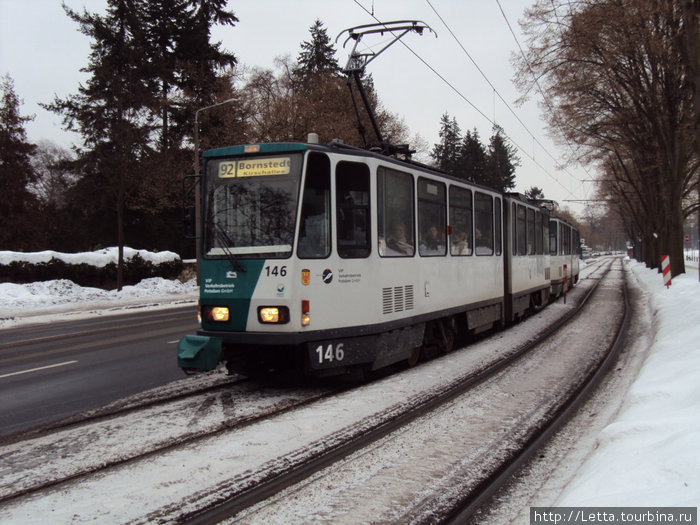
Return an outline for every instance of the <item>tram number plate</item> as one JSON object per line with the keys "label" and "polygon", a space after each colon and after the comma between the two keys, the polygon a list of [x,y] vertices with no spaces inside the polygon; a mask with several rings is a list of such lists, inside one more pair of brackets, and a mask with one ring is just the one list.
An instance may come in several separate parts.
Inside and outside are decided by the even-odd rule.
{"label": "tram number plate", "polygon": [[315,356],[317,360],[316,363],[319,365],[329,364],[337,362],[342,362],[345,357],[345,343],[341,342],[335,343],[322,343],[317,345],[314,351]]}
{"label": "tram number plate", "polygon": [[309,363],[312,369],[325,369],[373,362],[376,357],[377,345],[376,346],[377,336],[371,335],[372,336],[351,337],[344,339],[317,341],[307,343],[307,350]]}

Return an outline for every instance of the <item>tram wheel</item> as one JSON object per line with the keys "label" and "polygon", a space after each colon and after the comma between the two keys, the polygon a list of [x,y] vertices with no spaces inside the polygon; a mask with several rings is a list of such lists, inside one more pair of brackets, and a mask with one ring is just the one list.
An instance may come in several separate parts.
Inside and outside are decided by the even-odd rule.
{"label": "tram wheel", "polygon": [[409,367],[413,367],[414,366],[419,362],[421,354],[421,348],[420,346],[413,348],[411,355],[408,357],[407,362]]}
{"label": "tram wheel", "polygon": [[452,317],[447,319],[443,319],[440,323],[440,328],[442,339],[442,348],[443,352],[448,353],[454,350],[455,344],[456,334],[455,319]]}

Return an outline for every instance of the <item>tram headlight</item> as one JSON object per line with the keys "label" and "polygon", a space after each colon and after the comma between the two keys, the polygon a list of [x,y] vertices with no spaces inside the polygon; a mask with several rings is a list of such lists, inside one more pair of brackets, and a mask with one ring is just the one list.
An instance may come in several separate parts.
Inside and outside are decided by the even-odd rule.
{"label": "tram headlight", "polygon": [[258,309],[258,319],[260,323],[267,324],[285,324],[289,322],[289,309],[285,306],[260,306]]}
{"label": "tram headlight", "polygon": [[215,322],[228,322],[230,317],[229,308],[227,307],[215,306],[210,308],[208,314],[208,320]]}

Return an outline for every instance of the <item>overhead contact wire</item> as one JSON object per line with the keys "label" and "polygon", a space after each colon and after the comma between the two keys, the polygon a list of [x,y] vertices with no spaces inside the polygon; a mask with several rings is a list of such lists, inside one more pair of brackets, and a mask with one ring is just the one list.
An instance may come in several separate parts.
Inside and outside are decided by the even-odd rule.
{"label": "overhead contact wire", "polygon": [[[450,27],[429,0],[426,0],[427,3],[468,58],[494,92],[525,130],[540,147],[556,164],[560,161],[545,147],[537,137],[521,119],[480,67],[455,34]],[[562,169],[562,171],[578,182],[581,182],[579,178],[570,173],[566,169]],[[513,34],[513,32],[507,19],[505,20]],[[505,15],[501,7],[501,12],[505,18]],[[516,42],[520,48],[520,45],[516,38]]]}
{"label": "overhead contact wire", "polygon": [[[495,0],[510,32],[519,50],[524,62],[533,78],[534,84],[537,88],[545,104],[554,117],[557,127],[562,131],[562,135],[567,145],[577,160],[579,155],[576,149],[569,140],[564,132],[564,127],[558,113],[553,107],[541,86],[535,74],[519,41],[499,0]],[[591,177],[590,173],[586,166],[578,162],[589,177]],[[580,182],[583,188],[583,179],[575,178]],[[584,192],[587,196],[587,192],[584,188]]]}

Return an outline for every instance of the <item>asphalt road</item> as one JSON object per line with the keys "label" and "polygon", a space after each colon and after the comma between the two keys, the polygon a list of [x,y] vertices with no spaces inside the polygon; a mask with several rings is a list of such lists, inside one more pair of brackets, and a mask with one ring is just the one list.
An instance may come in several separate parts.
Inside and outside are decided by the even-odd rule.
{"label": "asphalt road", "polygon": [[125,314],[0,330],[0,437],[63,418],[184,377],[176,362],[176,350],[178,338],[197,329],[195,306],[158,310],[144,310]]}

